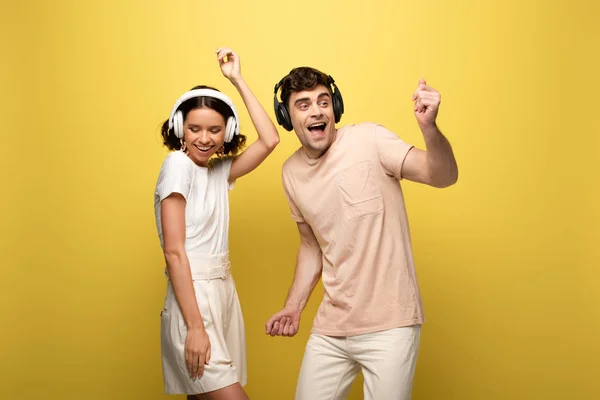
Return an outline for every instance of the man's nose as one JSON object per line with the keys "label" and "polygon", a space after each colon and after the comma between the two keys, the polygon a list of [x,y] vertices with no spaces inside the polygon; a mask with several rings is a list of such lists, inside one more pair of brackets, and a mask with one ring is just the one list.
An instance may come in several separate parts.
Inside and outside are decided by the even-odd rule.
{"label": "man's nose", "polygon": [[323,113],[322,109],[321,108],[317,103],[313,103],[310,108],[310,112],[311,116],[318,117],[322,115]]}

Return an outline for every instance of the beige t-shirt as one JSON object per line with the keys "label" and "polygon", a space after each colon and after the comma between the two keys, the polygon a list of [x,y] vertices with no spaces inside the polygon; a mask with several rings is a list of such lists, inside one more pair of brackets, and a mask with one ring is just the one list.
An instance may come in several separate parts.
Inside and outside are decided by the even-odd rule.
{"label": "beige t-shirt", "polygon": [[322,277],[325,293],[314,321],[312,332],[332,336],[350,336],[424,323],[424,314],[412,254],[409,227],[402,190],[400,185],[402,164],[411,146],[382,126],[372,123],[348,125],[338,129],[335,141],[324,155],[318,159],[309,159],[301,147],[283,164],[282,181],[294,221],[309,223],[319,243],[323,254],[323,268]]}

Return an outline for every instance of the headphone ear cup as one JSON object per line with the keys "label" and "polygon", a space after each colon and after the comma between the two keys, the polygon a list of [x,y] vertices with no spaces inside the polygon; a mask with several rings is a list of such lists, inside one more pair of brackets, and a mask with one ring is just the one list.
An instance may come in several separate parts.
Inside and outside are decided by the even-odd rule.
{"label": "headphone ear cup", "polygon": [[277,96],[277,92],[283,82],[283,78],[275,85],[274,92],[274,111],[278,124],[282,126],[285,130],[290,131],[294,128],[293,127],[290,116],[287,109],[284,104],[278,100]]}
{"label": "headphone ear cup", "polygon": [[183,118],[182,113],[181,111],[177,111],[174,116],[173,121],[173,128],[175,136],[180,139],[183,138],[184,134],[183,125]]}
{"label": "headphone ear cup", "polygon": [[341,96],[342,95],[338,93],[338,97],[339,99],[338,104],[339,102],[339,107],[340,119],[343,114],[345,110],[344,108],[344,104],[343,99]]}
{"label": "headphone ear cup", "polygon": [[340,116],[339,103],[337,98],[334,93],[333,98],[334,99],[332,99],[334,115],[335,122],[338,123],[340,120]]}
{"label": "headphone ear cup", "polygon": [[237,127],[236,121],[234,117],[229,117],[226,124],[226,128],[224,141],[228,143],[232,141]]}
{"label": "headphone ear cup", "polygon": [[344,108],[343,99],[340,92],[339,91],[338,87],[334,84],[333,100],[333,104],[335,121],[337,124],[341,119],[341,117],[344,112]]}
{"label": "headphone ear cup", "polygon": [[[274,100],[274,113],[278,124],[282,126],[283,122],[280,111],[280,104],[276,96],[277,96],[275,93]],[[277,86],[275,90],[277,91]]]}
{"label": "headphone ear cup", "polygon": [[277,110],[277,119],[281,126],[288,131],[291,131],[293,128],[291,121],[291,119],[286,108],[283,104],[279,103]]}

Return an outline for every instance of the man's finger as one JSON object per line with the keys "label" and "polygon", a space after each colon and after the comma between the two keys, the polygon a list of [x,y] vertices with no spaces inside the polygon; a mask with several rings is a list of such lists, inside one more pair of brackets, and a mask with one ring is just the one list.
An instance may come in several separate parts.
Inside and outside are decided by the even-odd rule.
{"label": "man's finger", "polygon": [[430,86],[426,85],[420,85],[418,89],[424,92],[437,92],[437,90]]}
{"label": "man's finger", "polygon": [[291,320],[288,316],[288,318],[286,318],[286,322],[283,331],[283,335],[285,336],[289,336],[291,325]]}
{"label": "man's finger", "polygon": [[278,330],[279,330],[279,321],[276,321],[273,325],[273,326],[270,332],[271,336],[275,336],[276,335]]}
{"label": "man's finger", "polygon": [[413,101],[417,99],[419,95],[419,93],[421,89],[420,85],[418,85],[413,94],[412,101],[413,99]]}
{"label": "man's finger", "polygon": [[280,319],[279,314],[279,313],[272,315],[271,317],[268,321],[266,325],[266,329],[267,333],[270,333],[273,327],[274,322]]}
{"label": "man's finger", "polygon": [[278,335],[282,335],[283,334],[283,330],[285,325],[285,317],[282,317],[282,318],[279,323],[279,326]]}
{"label": "man's finger", "polygon": [[429,106],[436,105],[438,103],[437,100],[433,99],[424,99],[420,101],[423,106]]}
{"label": "man's finger", "polygon": [[424,78],[421,78],[419,81],[418,87],[423,90],[429,90],[431,89],[427,84]]}
{"label": "man's finger", "polygon": [[414,111],[415,111],[419,112],[418,111],[421,107],[421,99],[417,99],[417,100],[414,105]]}

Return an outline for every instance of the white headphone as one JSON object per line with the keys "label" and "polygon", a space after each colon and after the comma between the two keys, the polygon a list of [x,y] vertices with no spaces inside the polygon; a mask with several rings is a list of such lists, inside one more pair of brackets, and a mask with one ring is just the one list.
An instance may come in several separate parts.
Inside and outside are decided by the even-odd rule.
{"label": "white headphone", "polygon": [[219,99],[229,106],[235,116],[227,118],[224,141],[229,143],[233,139],[234,135],[239,135],[239,118],[235,107],[231,99],[222,93],[211,89],[195,89],[185,93],[176,101],[169,118],[169,129],[173,129],[177,138],[183,138],[184,134],[183,121],[183,113],[177,108],[184,102],[192,98],[205,96]]}

